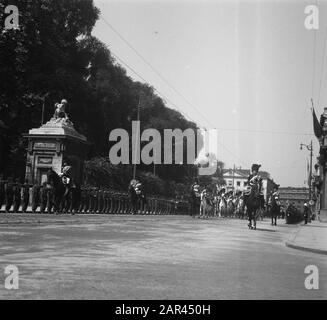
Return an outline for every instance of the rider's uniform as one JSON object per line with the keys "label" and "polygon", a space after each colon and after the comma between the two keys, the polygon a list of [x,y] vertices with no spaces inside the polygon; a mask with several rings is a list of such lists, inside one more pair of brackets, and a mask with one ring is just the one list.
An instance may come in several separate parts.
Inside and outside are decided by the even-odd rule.
{"label": "rider's uniform", "polygon": [[256,174],[251,173],[248,178],[246,188],[244,192],[244,199],[246,200],[249,195],[250,195],[252,187],[256,184],[258,184],[260,196],[261,200],[260,199],[261,205],[261,207],[264,207],[265,202],[262,187],[262,178],[258,173]]}
{"label": "rider's uniform", "polygon": [[279,193],[280,192],[277,191],[273,192],[272,196],[276,202],[278,206],[279,205],[280,205],[279,197]]}
{"label": "rider's uniform", "polygon": [[69,185],[71,181],[71,169],[72,167],[67,165],[63,167],[61,177],[62,177],[62,181],[65,185]]}
{"label": "rider's uniform", "polygon": [[137,195],[140,195],[142,192],[142,184],[139,182],[137,182],[134,186],[135,191]]}
{"label": "rider's uniform", "polygon": [[244,192],[245,195],[249,195],[253,186],[257,183],[258,183],[259,187],[260,195],[263,195],[262,188],[262,179],[260,175],[259,174],[255,174],[255,175],[251,173],[248,178],[247,183],[246,190]]}
{"label": "rider's uniform", "polygon": [[199,211],[201,194],[200,190],[200,186],[199,184],[195,182],[191,187],[191,216],[195,217],[198,213]]}
{"label": "rider's uniform", "polygon": [[196,183],[192,185],[192,190],[195,197],[198,198],[200,197],[200,186]]}

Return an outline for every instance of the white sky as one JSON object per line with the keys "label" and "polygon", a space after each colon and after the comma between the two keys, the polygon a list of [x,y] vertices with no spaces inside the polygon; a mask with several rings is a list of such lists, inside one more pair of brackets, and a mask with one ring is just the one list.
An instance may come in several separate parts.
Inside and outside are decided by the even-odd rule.
{"label": "white sky", "polygon": [[[261,163],[261,169],[270,172],[273,179],[282,186],[303,186],[307,176],[307,163],[309,152],[298,148],[301,142],[308,144],[312,138],[314,144],[315,158],[318,154],[318,143],[312,133],[312,119],[310,110],[313,84],[313,97],[318,118],[327,104],[327,72],[323,72],[327,65],[322,70],[324,41],[327,28],[327,1],[319,0],[319,31],[309,31],[304,26],[304,7],[317,1],[222,1],[218,0],[190,1],[129,1],[95,0],[95,4],[101,11],[102,16],[180,93],[188,100],[189,104],[161,79],[141,58],[136,55],[101,18],[97,23],[93,34],[108,45],[110,49],[171,101],[200,126],[219,128],[219,159],[225,162],[226,167],[238,166],[249,168],[252,163]],[[316,36],[315,75],[313,65],[315,32]],[[136,80],[143,81],[127,69],[129,75]]]}

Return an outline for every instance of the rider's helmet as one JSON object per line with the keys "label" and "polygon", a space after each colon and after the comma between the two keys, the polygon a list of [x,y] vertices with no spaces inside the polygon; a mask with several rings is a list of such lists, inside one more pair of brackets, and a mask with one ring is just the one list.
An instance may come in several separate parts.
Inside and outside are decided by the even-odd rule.
{"label": "rider's helmet", "polygon": [[280,185],[279,184],[275,184],[273,188],[274,191],[277,191]]}
{"label": "rider's helmet", "polygon": [[251,169],[252,174],[254,172],[258,173],[259,169],[261,166],[260,164],[252,164]]}

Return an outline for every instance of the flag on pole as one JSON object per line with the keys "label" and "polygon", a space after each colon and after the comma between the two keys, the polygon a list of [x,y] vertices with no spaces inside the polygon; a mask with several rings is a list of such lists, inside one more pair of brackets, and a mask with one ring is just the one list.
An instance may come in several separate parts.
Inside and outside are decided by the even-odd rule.
{"label": "flag on pole", "polygon": [[322,127],[317,118],[314,108],[312,107],[313,123],[313,127],[315,136],[319,139],[322,135]]}

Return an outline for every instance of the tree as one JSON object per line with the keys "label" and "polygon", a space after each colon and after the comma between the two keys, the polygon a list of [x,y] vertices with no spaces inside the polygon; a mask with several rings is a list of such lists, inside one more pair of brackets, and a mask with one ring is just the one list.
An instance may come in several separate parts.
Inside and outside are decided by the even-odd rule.
{"label": "tree", "polygon": [[[41,123],[42,106],[45,95],[45,118],[46,122],[54,113],[54,103],[64,98],[68,100],[68,113],[78,131],[86,136],[92,144],[89,154],[90,161],[88,165],[90,183],[99,184],[104,173],[110,173],[106,185],[121,188],[132,175],[132,166],[108,166],[107,159],[110,148],[109,137],[110,130],[121,127],[131,133],[131,122],[136,119],[138,102],[141,101],[141,129],[155,128],[162,134],[164,129],[185,129],[190,128],[196,131],[198,125],[189,121],[178,111],[168,108],[150,85],[132,80],[112,56],[107,46],[90,34],[99,16],[99,11],[91,0],[11,0],[10,4],[18,6],[20,15],[19,20],[19,30],[0,30],[0,73],[5,81],[0,81],[0,119],[9,127],[7,134],[9,138],[8,164],[5,171],[7,175],[24,176],[26,143],[22,137],[30,128],[39,127]],[[152,175],[153,165],[140,164],[138,171],[159,193],[174,194],[175,183],[188,184],[194,175],[194,165],[188,165],[185,160],[182,164],[162,165],[156,166],[157,176]],[[0,20],[4,20],[4,8],[10,1],[6,0],[0,2]],[[183,141],[184,160],[186,158],[186,141]],[[194,141],[201,146],[202,141]],[[173,148],[177,147],[174,141]]]}

